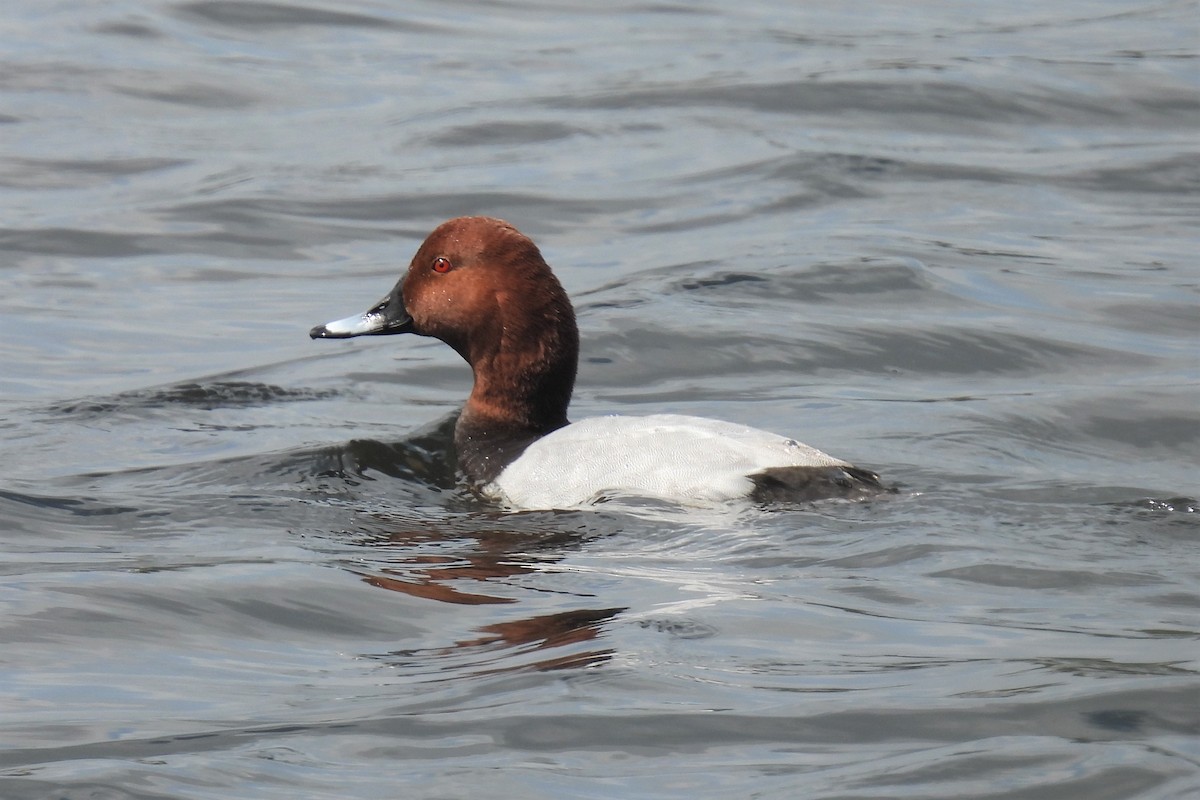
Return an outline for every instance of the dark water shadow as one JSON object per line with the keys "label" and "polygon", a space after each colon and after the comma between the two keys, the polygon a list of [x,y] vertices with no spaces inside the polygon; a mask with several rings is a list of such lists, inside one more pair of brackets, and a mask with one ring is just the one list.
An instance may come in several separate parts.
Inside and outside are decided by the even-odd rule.
{"label": "dark water shadow", "polygon": [[118,417],[128,414],[137,415],[152,410],[167,410],[173,407],[182,406],[210,411],[222,408],[235,408],[274,405],[278,403],[328,399],[338,394],[335,390],[295,389],[260,382],[218,379],[174,384],[168,386],[137,390],[104,397],[83,398],[53,403],[45,409],[46,413],[65,416],[81,421],[104,417]]}

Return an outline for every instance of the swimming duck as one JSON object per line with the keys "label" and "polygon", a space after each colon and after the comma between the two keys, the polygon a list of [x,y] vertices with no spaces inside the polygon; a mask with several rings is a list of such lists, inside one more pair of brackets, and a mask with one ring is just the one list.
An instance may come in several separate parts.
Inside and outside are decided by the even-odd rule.
{"label": "swimming duck", "polygon": [[461,217],[442,223],[421,244],[404,276],[387,295],[366,312],[312,328],[312,339],[412,333],[437,338],[456,350],[473,369],[474,384],[456,424],[454,439],[459,466],[469,481],[483,493],[515,509],[579,508],[613,496],[634,496],[692,504],[736,499],[808,501],[829,498],[861,499],[889,491],[876,474],[784,436],[733,423],[699,417],[669,414],[594,417],[570,424],[567,414],[577,370],[579,338],[574,311],[567,295],[533,241],[502,220],[486,217]]}

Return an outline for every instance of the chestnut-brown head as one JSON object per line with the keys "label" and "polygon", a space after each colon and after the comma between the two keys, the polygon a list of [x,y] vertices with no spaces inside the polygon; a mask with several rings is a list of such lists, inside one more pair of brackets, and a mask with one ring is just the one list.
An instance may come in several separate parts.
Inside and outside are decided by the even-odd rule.
{"label": "chestnut-brown head", "polygon": [[364,314],[313,328],[312,338],[339,338],[409,332],[435,337],[452,346],[473,368],[476,380],[463,417],[488,419],[543,432],[564,425],[578,359],[578,333],[570,300],[533,242],[508,223],[489,217],[466,217],[449,220],[436,228],[418,249],[407,272],[390,294]]}

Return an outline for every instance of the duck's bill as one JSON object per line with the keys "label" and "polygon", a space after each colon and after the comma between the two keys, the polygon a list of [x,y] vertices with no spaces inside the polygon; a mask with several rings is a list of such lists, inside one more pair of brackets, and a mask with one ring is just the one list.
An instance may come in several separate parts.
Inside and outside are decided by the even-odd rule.
{"label": "duck's bill", "polygon": [[385,298],[365,313],[330,322],[317,326],[310,330],[310,338],[349,338],[367,335],[387,335],[413,332],[413,320],[406,310],[398,293]]}

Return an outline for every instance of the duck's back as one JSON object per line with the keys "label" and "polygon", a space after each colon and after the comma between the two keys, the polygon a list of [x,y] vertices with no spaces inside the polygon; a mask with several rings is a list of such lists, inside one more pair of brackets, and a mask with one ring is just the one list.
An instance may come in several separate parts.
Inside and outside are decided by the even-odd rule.
{"label": "duck's back", "polygon": [[[584,505],[607,495],[628,495],[682,502],[712,502],[752,496],[765,489],[776,498],[794,484],[804,493],[812,494],[814,481],[856,480],[870,474],[816,449],[777,434],[729,422],[681,415],[638,416],[610,416],[591,418],[563,427],[532,443],[519,458],[502,470],[491,488],[514,507],[529,509],[568,508]],[[824,496],[841,496],[845,492],[826,492]]]}

